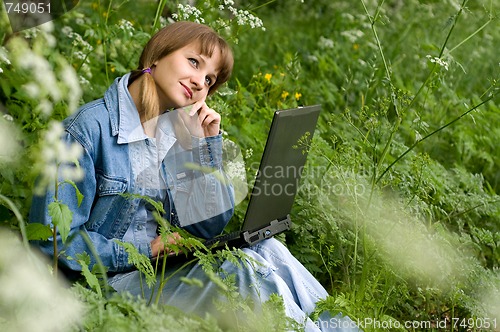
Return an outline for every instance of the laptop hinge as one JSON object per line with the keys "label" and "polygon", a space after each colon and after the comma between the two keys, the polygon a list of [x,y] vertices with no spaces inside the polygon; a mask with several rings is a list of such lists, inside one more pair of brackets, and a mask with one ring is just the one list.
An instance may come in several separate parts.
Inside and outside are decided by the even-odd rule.
{"label": "laptop hinge", "polygon": [[256,231],[247,231],[243,232],[243,237],[245,241],[248,245],[252,245],[263,240],[271,237],[284,231],[288,230],[291,226],[291,221],[289,213],[287,217],[281,220],[275,220],[271,221],[270,225]]}

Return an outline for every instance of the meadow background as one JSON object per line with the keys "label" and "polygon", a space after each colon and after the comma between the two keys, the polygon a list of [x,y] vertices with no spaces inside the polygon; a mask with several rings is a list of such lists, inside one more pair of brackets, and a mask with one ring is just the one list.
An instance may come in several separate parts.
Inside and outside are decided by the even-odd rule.
{"label": "meadow background", "polygon": [[[318,308],[343,313],[365,323],[365,330],[387,330],[388,325],[403,330],[420,330],[418,322],[430,322],[429,328],[437,331],[500,330],[500,170],[500,110],[499,106],[500,38],[498,1],[374,0],[345,1],[335,0],[217,1],[86,1],[49,24],[16,33],[11,31],[4,6],[0,12],[0,329],[4,331],[36,331],[225,330],[284,330],[279,300],[270,303],[270,311],[233,327],[222,326],[211,317],[199,318],[102,290],[90,273],[84,278],[90,287],[60,283],[51,276],[50,263],[33,256],[26,241],[35,236],[25,227],[36,176],[52,172],[63,154],[53,137],[59,122],[82,104],[100,97],[115,78],[135,68],[141,49],[154,31],[172,19],[196,20],[212,26],[231,42],[235,55],[235,69],[231,80],[209,103],[223,115],[224,135],[238,144],[243,152],[249,183],[262,152],[273,110],[301,105],[322,104],[323,109],[314,139],[296,143],[309,148],[309,157],[292,215],[294,229],[280,238],[329,291],[330,297]],[[229,228],[239,227],[246,201],[237,206],[236,217]]]}

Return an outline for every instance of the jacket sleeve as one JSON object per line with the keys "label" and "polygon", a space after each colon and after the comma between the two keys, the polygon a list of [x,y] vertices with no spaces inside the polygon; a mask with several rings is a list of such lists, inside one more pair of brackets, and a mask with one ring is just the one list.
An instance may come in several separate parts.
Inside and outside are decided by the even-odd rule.
{"label": "jacket sleeve", "polygon": [[170,193],[171,203],[174,213],[174,223],[196,236],[203,238],[212,238],[221,233],[233,215],[235,202],[234,197],[233,187],[224,172],[222,158],[222,135],[199,139],[193,136],[192,141],[192,150],[183,152],[190,154],[189,158],[185,158],[181,155],[176,158],[176,166],[173,174],[175,185],[175,191]]}
{"label": "jacket sleeve", "polygon": [[[97,253],[104,266],[111,272],[125,271],[133,267],[128,262],[128,256],[123,247],[117,244],[113,239],[109,239],[97,232],[88,230],[87,225],[93,206],[96,194],[97,184],[92,148],[79,142],[83,147],[83,154],[79,160],[79,165],[83,171],[83,178],[75,184],[84,197],[79,205],[75,189],[72,185],[62,182],[64,171],[60,169],[59,174],[59,183],[57,194],[57,200],[68,207],[72,214],[70,230],[67,240],[63,244],[59,231],[56,239],[60,263],[71,270],[80,271],[82,266],[76,261],[76,255],[82,253],[88,253],[91,258],[91,266],[98,262],[93,252]],[[33,196],[29,219],[31,223],[40,223],[46,225],[52,225],[52,219],[49,213],[49,205],[56,200],[54,188],[47,189],[43,194]],[[54,257],[53,237],[46,241],[36,241],[35,243],[45,254]],[[149,244],[144,244],[137,249],[142,253],[151,257],[151,249]],[[63,140],[70,145],[77,140],[67,132]],[[90,239],[90,244],[86,239]]]}

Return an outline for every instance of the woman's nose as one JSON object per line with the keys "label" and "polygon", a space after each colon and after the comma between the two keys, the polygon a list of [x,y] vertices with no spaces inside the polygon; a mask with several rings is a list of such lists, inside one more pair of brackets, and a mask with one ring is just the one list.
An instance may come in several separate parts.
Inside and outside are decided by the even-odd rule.
{"label": "woman's nose", "polygon": [[197,88],[202,89],[204,85],[204,75],[194,75],[191,77],[191,81]]}

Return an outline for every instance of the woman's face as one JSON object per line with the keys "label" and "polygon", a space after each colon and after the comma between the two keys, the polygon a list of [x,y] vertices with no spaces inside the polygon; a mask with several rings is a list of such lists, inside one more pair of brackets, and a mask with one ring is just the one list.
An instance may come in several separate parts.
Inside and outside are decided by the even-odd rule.
{"label": "woman's face", "polygon": [[157,61],[151,69],[151,74],[155,81],[160,101],[160,106],[162,111],[179,108],[193,104],[198,101],[203,100],[207,97],[210,88],[216,81],[218,72],[217,68],[221,60],[221,52],[216,48],[211,57],[200,54],[198,43],[191,43],[184,47],[179,49]]}

